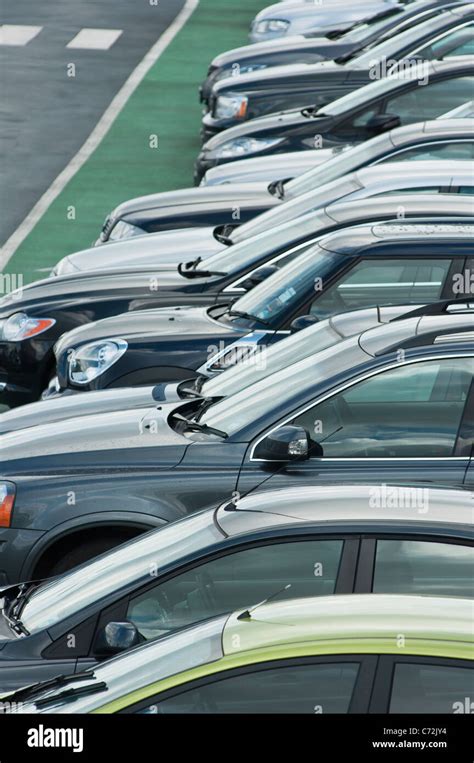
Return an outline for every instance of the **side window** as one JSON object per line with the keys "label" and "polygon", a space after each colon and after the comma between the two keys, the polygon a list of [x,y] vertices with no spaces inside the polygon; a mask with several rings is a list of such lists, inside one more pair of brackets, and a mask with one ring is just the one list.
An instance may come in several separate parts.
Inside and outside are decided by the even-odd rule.
{"label": "side window", "polygon": [[[444,596],[460,596],[469,598],[474,596],[474,550],[471,546],[449,543],[408,540],[378,540],[377,545],[372,589],[374,593],[402,593]],[[429,512],[429,503],[425,508]]]}
{"label": "side window", "polygon": [[348,272],[343,275],[341,279],[317,295],[309,311],[321,319],[336,313],[383,304],[395,304],[432,302],[440,299],[443,288],[451,266],[451,259],[416,260],[407,258],[388,260],[381,259],[362,259]]}
{"label": "side window", "polygon": [[414,161],[438,159],[461,160],[467,160],[472,161],[474,158],[474,142],[468,141],[461,141],[457,142],[453,141],[428,144],[417,146],[407,150],[401,150],[389,155],[376,164],[382,164],[386,162],[401,161]]}
{"label": "side window", "polygon": [[256,604],[291,584],[291,588],[280,594],[279,599],[334,594],[344,541],[337,540],[310,540],[271,544],[240,550],[202,564],[149,588],[143,593],[130,600],[126,618],[133,622],[145,639],[150,639],[207,618]]}
{"label": "side window", "polygon": [[441,38],[426,46],[415,51],[416,54],[426,60],[440,60],[449,57],[470,56],[474,55],[474,28],[472,24],[449,32]]}
{"label": "side window", "polygon": [[389,710],[390,714],[404,713],[451,714],[456,711],[458,706],[464,703],[466,696],[472,699],[474,682],[474,670],[471,668],[430,664],[416,664],[410,662],[395,664]]}
{"label": "side window", "polygon": [[327,714],[348,712],[359,669],[359,663],[341,662],[307,665],[282,666],[275,668],[239,674],[221,679],[217,674],[211,682],[156,703],[139,712],[166,714],[179,713],[258,714],[263,713],[278,714],[282,713],[313,714],[318,711]]}
{"label": "side window", "polygon": [[474,371],[474,360],[467,358],[456,358],[405,365],[376,375],[334,395],[295,418],[292,423],[304,427],[321,446],[325,457],[348,458],[382,458],[448,457],[453,455],[458,431]]}
{"label": "side window", "polygon": [[402,125],[435,118],[469,100],[472,96],[474,85],[474,77],[466,76],[448,79],[438,82],[422,84],[421,80],[411,89],[387,101],[384,112],[396,114],[400,117]]}
{"label": "side window", "polygon": [[471,186],[460,186],[458,190],[458,193],[471,195],[474,194],[474,185],[469,185]]}

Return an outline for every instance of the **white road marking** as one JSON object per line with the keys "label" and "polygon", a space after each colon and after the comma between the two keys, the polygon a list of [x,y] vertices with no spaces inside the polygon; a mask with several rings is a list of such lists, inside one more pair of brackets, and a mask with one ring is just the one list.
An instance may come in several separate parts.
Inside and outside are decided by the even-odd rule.
{"label": "white road marking", "polygon": [[43,27],[41,26],[17,25],[11,25],[5,24],[0,26],[0,45],[19,46],[24,46],[40,33]]}
{"label": "white road marking", "polygon": [[167,29],[163,33],[130,75],[122,87],[118,92],[83,145],[38,201],[23,221],[5,243],[0,253],[0,268],[4,268],[17,249],[30,233],[54,201],[72,178],[85,163],[101,142],[126,103],[147,73],[162,54],[187,21],[199,4],[199,0],[186,0],[184,6]]}
{"label": "white road marking", "polygon": [[114,29],[105,29],[83,28],[66,46],[67,48],[82,49],[107,50],[112,46],[121,35],[124,30]]}

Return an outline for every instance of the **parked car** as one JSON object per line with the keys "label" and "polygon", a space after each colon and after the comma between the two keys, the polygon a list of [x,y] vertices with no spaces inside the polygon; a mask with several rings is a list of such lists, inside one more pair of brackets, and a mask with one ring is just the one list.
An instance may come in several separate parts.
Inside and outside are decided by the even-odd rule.
{"label": "parked car", "polygon": [[[413,305],[382,306],[347,312],[313,323],[311,317],[303,316],[300,320],[304,327],[288,335],[284,332],[252,332],[211,355],[197,371],[197,376],[192,379],[146,386],[103,389],[77,394],[74,389],[69,388],[58,394],[59,385],[57,380],[54,391],[45,391],[43,400],[0,415],[0,434],[81,416],[135,408],[148,408],[161,402],[173,402],[200,396],[206,399],[216,399],[230,395],[298,361],[334,346],[346,338],[397,319],[417,318],[410,327],[407,323],[396,328],[412,330],[415,337],[425,334],[428,325],[432,331],[455,328],[466,329],[473,323],[465,316],[474,314],[473,308],[456,300],[429,304],[413,310]],[[455,313],[457,317],[456,321],[443,319]],[[433,315],[440,315],[438,323],[433,322]],[[418,320],[423,316],[431,316],[425,320]]]}
{"label": "parked car", "polygon": [[370,10],[368,16],[355,22],[345,31],[335,31],[324,37],[316,37],[311,33],[304,35],[287,36],[229,50],[215,57],[210,64],[207,75],[199,90],[200,100],[207,104],[214,84],[227,77],[277,66],[296,63],[315,63],[322,60],[333,60],[342,55],[359,49],[373,40],[381,40],[393,31],[400,32],[409,24],[417,23],[416,18],[423,14],[423,20],[438,12],[438,8],[448,5],[454,5],[444,0],[416,0],[405,5],[396,5],[374,12]]}
{"label": "parked car", "polygon": [[328,104],[322,109],[315,106],[258,118],[228,129],[211,138],[202,148],[195,165],[195,182],[199,183],[207,170],[220,164],[256,155],[276,154],[296,150],[317,149],[360,142],[396,127],[433,119],[467,102],[472,96],[474,66],[466,62],[451,60],[421,63],[425,83],[421,88],[414,69],[396,72],[373,82]]}
{"label": "parked car", "polygon": [[[456,194],[406,194],[373,198],[369,207],[365,199],[330,205],[302,218],[296,227],[292,220],[279,226],[270,225],[268,233],[246,239],[239,244],[231,239],[233,246],[221,245],[221,251],[203,269],[198,258],[177,270],[160,273],[152,260],[148,267],[131,269],[131,256],[123,270],[85,273],[48,279],[27,285],[17,295],[13,292],[0,300],[0,325],[2,333],[0,344],[0,402],[13,407],[38,399],[56,373],[53,346],[62,334],[79,326],[124,312],[158,307],[230,303],[269,275],[269,269],[263,270],[261,266],[277,267],[297,256],[300,250],[328,232],[352,224],[378,220],[385,221],[404,215],[408,219],[462,222],[472,220],[472,205],[469,197]],[[14,338],[9,332],[16,330]]]}
{"label": "parked car", "polygon": [[[263,181],[272,182],[272,188],[283,201],[313,187],[317,187],[351,171],[383,162],[432,159],[448,159],[472,161],[474,157],[474,126],[468,118],[453,119],[438,119],[397,128],[358,144],[317,150],[299,151],[236,161],[221,165],[207,171],[201,183],[205,185]],[[300,179],[296,182],[290,183],[296,174]]]}
{"label": "parked car", "polygon": [[172,381],[180,382],[195,377],[212,356],[252,331],[265,332],[265,342],[274,341],[302,322],[301,316],[311,315],[313,320],[326,318],[337,313],[379,305],[422,304],[442,299],[465,298],[470,295],[470,282],[462,274],[469,273],[474,255],[473,226],[405,224],[364,225],[329,234],[284,265],[244,296],[221,304],[204,307],[187,306],[133,311],[90,323],[62,335],[54,346],[59,391],[70,388],[80,391]]}
{"label": "parked car", "polygon": [[[243,236],[251,229],[253,234],[265,229],[270,219],[273,226],[295,217],[295,208],[299,217],[307,210],[312,210],[339,199],[371,195],[370,188],[380,184],[376,194],[419,186],[419,178],[423,177],[428,191],[434,188],[442,190],[453,185],[452,179],[446,183],[447,171],[458,174],[457,186],[469,186],[472,178],[466,159],[470,159],[473,151],[473,132],[466,120],[459,120],[461,124],[451,140],[443,129],[428,129],[433,145],[428,147],[425,141],[410,140],[409,129],[400,138],[400,145],[394,148],[397,136],[392,137],[379,136],[367,150],[363,144],[336,155],[332,159],[285,186],[282,180],[272,183],[253,184],[255,198],[266,214],[255,215],[243,230]],[[53,269],[54,276],[81,270],[96,269],[109,263],[116,263],[119,258],[118,251],[109,245],[98,253],[95,247],[65,256]],[[235,220],[233,225],[214,227],[213,237],[223,244],[236,225]],[[149,211],[149,229],[153,230],[155,209]],[[225,195],[231,198],[233,185],[225,188]],[[444,138],[438,142],[435,136],[439,130]],[[440,179],[433,186],[433,180],[439,173]],[[400,165],[391,166],[392,158]],[[140,249],[141,244],[138,240],[136,249]],[[266,208],[267,198],[272,200]],[[372,167],[383,163],[384,167]],[[127,253],[127,264],[131,261]],[[219,187],[213,190],[219,194]],[[201,189],[194,189],[198,195]],[[167,240],[173,241],[172,234]],[[402,148],[407,148],[406,156]],[[239,190],[245,186],[238,184]],[[175,250],[179,261],[179,251]]]}
{"label": "parked car", "polygon": [[[88,669],[136,643],[158,638],[198,622],[256,604],[284,585],[290,586],[281,599],[357,593],[414,594],[473,597],[474,558],[472,534],[472,491],[413,486],[383,486],[375,484],[271,491],[200,512],[130,541],[92,561],[47,582],[24,583],[2,589],[3,606],[0,612],[0,690],[4,692],[36,682]],[[113,624],[117,621],[129,624],[121,641]],[[399,507],[386,506],[388,498],[399,499]],[[315,575],[315,559],[322,567],[321,575]],[[77,636],[73,647],[70,636]]]}
{"label": "parked car", "polygon": [[259,12],[251,24],[250,42],[256,42],[291,35],[305,33],[315,33],[324,35],[332,31],[346,29],[359,20],[366,18],[371,12],[375,13],[398,6],[398,3],[387,0],[362,0],[356,4],[341,0],[331,0],[331,4],[323,5],[316,5],[306,2],[295,3],[287,2],[271,5]]}
{"label": "parked car", "polygon": [[[48,683],[26,687],[3,697],[21,713],[135,713],[142,714],[275,713],[360,713],[451,714],[470,696],[473,678],[472,600],[463,598],[408,595],[357,595],[319,597],[258,603],[245,610],[237,610],[230,616],[218,617],[140,647],[85,672]],[[399,646],[401,633],[405,638],[403,649]]]}
{"label": "parked car", "polygon": [[474,354],[472,315],[462,320],[452,317],[451,326],[429,326],[419,335],[411,320],[367,331],[300,361],[225,397],[203,399],[200,395],[173,403],[156,402],[147,410],[132,409],[78,417],[2,435],[3,452],[0,491],[2,557],[0,574],[4,584],[44,578],[87,560],[137,534],[204,508],[261,489],[328,484],[427,482],[450,486],[474,486],[473,435],[472,429]]}
{"label": "parked car", "polygon": [[454,57],[471,63],[474,52],[474,5],[472,3],[444,9],[440,8],[432,18],[416,23],[416,17],[401,34],[394,33],[383,41],[375,40],[358,52],[349,52],[332,62],[325,61],[313,64],[295,64],[242,74],[224,79],[214,85],[209,101],[209,110],[204,116],[202,122],[202,137],[204,141],[221,131],[245,121],[283,110],[309,106],[319,109],[339,98],[385,76],[399,62],[404,72],[411,67],[416,71],[419,79],[423,80],[423,62]]}

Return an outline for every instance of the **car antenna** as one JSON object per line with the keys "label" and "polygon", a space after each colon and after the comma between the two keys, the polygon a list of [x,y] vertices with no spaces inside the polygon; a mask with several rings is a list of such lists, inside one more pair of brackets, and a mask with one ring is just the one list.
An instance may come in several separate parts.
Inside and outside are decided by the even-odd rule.
{"label": "car antenna", "polygon": [[248,619],[252,619],[251,613],[258,608],[272,600],[282,593],[282,592],[291,588],[291,584],[288,584],[252,607],[244,611],[239,615],[237,616],[237,620]]}

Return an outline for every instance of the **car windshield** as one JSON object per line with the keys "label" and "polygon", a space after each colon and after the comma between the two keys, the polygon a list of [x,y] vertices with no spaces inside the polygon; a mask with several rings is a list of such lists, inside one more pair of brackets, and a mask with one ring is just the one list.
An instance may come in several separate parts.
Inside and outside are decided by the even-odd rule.
{"label": "car windshield", "polygon": [[[382,96],[399,87],[399,85],[407,82],[410,78],[410,70],[398,72],[374,81],[347,94],[323,107],[315,114],[316,118],[319,114],[324,115],[336,116],[363,106],[367,102]],[[420,76],[414,68],[413,70],[413,80]],[[317,133],[317,123],[315,123],[315,133]]]}
{"label": "car windshield", "polygon": [[390,139],[385,133],[374,138],[344,150],[317,167],[308,171],[285,184],[285,199],[292,199],[339,178],[346,174],[351,172],[378,156],[383,149],[393,147]]}
{"label": "car windshield", "polygon": [[[242,297],[230,307],[232,311],[249,314],[264,324],[277,328],[284,316],[291,314],[304,296],[311,293],[311,289],[335,271],[339,269],[345,260],[344,256],[322,249],[317,243],[307,248],[304,252]],[[247,319],[237,317],[235,320],[245,323]]]}
{"label": "car windshield", "polygon": [[[119,655],[83,674],[84,680],[78,680],[77,674],[70,683],[64,682],[55,688],[39,689],[33,696],[27,697],[22,705],[20,712],[30,712],[35,709],[34,704],[40,702],[37,712],[76,713],[88,713],[101,706],[168,677],[217,660],[222,657],[222,634],[228,614],[183,630]],[[92,689],[91,693],[84,695],[80,693],[86,686]],[[63,699],[60,695],[67,691],[73,692]],[[92,687],[97,684],[102,684],[95,692]],[[78,694],[74,696],[76,689]]]}
{"label": "car windshield", "polygon": [[413,45],[416,46],[421,38],[432,30],[434,35],[439,28],[444,29],[451,15],[440,12],[438,15],[420,23],[418,19],[412,19],[412,23],[408,29],[395,36],[391,36],[375,45],[368,46],[367,50],[362,53],[350,61],[348,65],[357,68],[364,68],[371,65],[375,61],[396,58],[396,54],[407,46]]}
{"label": "car windshield", "polygon": [[[248,389],[244,389],[208,407],[199,419],[201,423],[224,431],[230,436],[253,424],[262,417],[273,416],[280,406],[288,403],[296,394],[300,398],[313,390],[316,395],[318,385],[328,380],[333,376],[345,370],[356,366],[364,359],[369,357],[359,346],[355,337],[341,341],[337,346],[331,346],[323,351],[298,362],[258,381],[252,386],[250,394]],[[265,425],[273,424],[271,418]]]}
{"label": "car windshield", "polygon": [[182,557],[223,539],[213,521],[212,511],[207,510],[168,525],[138,538],[61,576],[37,588],[28,600],[21,614],[21,621],[30,634],[52,626],[110,594],[139,579],[149,575],[151,565],[156,564],[160,569]]}
{"label": "car windshield", "polygon": [[256,352],[246,360],[242,360],[238,364],[204,383],[201,388],[201,394],[207,398],[229,396],[280,370],[342,341],[343,337],[331,326],[331,320],[327,319],[294,334],[268,347],[257,347]]}
{"label": "car windshield", "polygon": [[347,43],[355,43],[363,41],[368,36],[383,30],[392,24],[394,19],[402,14],[403,14],[404,9],[400,8],[393,8],[383,14],[383,18],[373,17],[373,19],[359,24],[353,29],[349,31],[338,39],[338,42]]}
{"label": "car windshield", "polygon": [[333,227],[335,222],[321,209],[301,219],[296,230],[293,220],[287,222],[251,237],[206,258],[204,262],[196,267],[196,272],[201,268],[206,271],[218,271],[230,274],[259,263],[269,254],[279,250],[282,246],[290,246],[293,241],[297,241],[313,233],[316,237],[319,231],[324,231],[328,226]]}
{"label": "car windshield", "polygon": [[325,206],[332,202],[343,198],[349,194],[361,189],[361,185],[354,176],[350,176],[338,178],[306,193],[270,209],[238,227],[232,235],[232,240],[236,243],[262,232],[269,230],[287,221],[293,220],[297,217]]}

